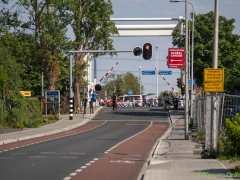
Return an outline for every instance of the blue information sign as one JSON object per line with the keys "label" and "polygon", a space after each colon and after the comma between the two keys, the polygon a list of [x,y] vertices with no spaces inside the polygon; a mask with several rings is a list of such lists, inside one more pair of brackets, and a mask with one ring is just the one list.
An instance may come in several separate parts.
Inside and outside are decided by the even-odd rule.
{"label": "blue information sign", "polygon": [[49,91],[51,90],[47,91],[46,90],[46,94],[47,98],[59,98],[60,93],[59,90],[53,91]]}
{"label": "blue information sign", "polygon": [[[196,84],[196,80],[193,80],[193,84],[195,87]],[[191,84],[191,80],[188,80],[188,84],[192,85]]]}
{"label": "blue information sign", "polygon": [[128,90],[128,95],[132,95],[133,93],[133,91],[132,90]]}
{"label": "blue information sign", "polygon": [[142,75],[155,75],[155,71],[154,70],[152,71],[142,71]]}
{"label": "blue information sign", "polygon": [[161,75],[159,74],[164,75],[172,75],[172,71],[164,70],[160,70],[158,74]]}

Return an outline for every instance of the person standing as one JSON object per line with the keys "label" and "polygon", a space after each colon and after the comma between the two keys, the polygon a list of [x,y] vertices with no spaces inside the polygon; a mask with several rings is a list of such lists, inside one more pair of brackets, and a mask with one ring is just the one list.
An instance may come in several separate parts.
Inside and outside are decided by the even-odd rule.
{"label": "person standing", "polygon": [[114,111],[116,107],[117,110],[116,102],[116,98],[117,100],[116,94],[114,92],[112,99],[113,105],[113,109]]}
{"label": "person standing", "polygon": [[89,103],[90,107],[90,114],[93,114],[94,113],[93,108],[93,98],[91,98]]}

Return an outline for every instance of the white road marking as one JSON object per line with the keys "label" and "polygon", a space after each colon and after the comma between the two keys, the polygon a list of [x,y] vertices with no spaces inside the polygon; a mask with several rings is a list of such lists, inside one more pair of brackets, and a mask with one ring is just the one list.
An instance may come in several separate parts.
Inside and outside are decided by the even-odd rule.
{"label": "white road marking", "polygon": [[79,157],[67,156],[61,156],[61,158],[77,158]]}
{"label": "white road marking", "polygon": [[81,172],[83,170],[81,169],[77,169],[76,172]]}
{"label": "white road marking", "polygon": [[66,177],[62,180],[70,180],[72,178],[70,177]]}
{"label": "white road marking", "polygon": [[74,152],[70,152],[70,154],[84,154],[86,153]]}
{"label": "white road marking", "polygon": [[123,159],[135,161],[139,161],[141,159],[135,159],[123,158]]}
{"label": "white road marking", "polygon": [[147,126],[149,124],[124,124],[127,125],[142,125]]}
{"label": "white road marking", "polygon": [[74,176],[78,173],[71,173],[70,176]]}
{"label": "white road marking", "polygon": [[12,153],[12,155],[21,155],[26,154],[28,153]]}
{"label": "white road marking", "polygon": [[56,152],[40,152],[40,154],[56,154]]}
{"label": "white road marking", "polygon": [[136,163],[133,161],[125,161],[121,160],[117,160],[115,161],[111,161],[109,162],[116,163]]}
{"label": "white road marking", "polygon": [[45,158],[45,156],[29,156],[29,158]]}
{"label": "white road marking", "polygon": [[81,169],[83,169],[87,167],[88,166],[82,166]]}
{"label": "white road marking", "polygon": [[92,165],[91,164],[91,163],[87,163],[86,166]]}
{"label": "white road marking", "polygon": [[0,159],[13,159],[15,157],[3,157],[1,158]]}

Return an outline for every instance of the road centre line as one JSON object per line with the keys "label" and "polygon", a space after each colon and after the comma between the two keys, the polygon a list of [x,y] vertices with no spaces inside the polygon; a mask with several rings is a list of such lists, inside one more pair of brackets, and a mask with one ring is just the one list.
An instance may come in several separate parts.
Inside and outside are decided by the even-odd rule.
{"label": "road centre line", "polygon": [[29,158],[45,158],[45,156],[29,156]]}
{"label": "road centre line", "polygon": [[85,154],[87,153],[75,152],[70,152],[70,154]]}
{"label": "road centre line", "polygon": [[40,152],[40,154],[56,154],[56,152]]}

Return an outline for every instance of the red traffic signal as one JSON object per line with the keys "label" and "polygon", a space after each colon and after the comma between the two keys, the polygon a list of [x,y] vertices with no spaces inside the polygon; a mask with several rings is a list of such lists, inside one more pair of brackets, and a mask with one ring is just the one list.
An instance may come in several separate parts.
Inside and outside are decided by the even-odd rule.
{"label": "red traffic signal", "polygon": [[181,88],[182,96],[184,96],[185,92],[185,85],[183,84],[182,83]]}
{"label": "red traffic signal", "polygon": [[149,43],[145,43],[143,46],[143,57],[146,61],[147,60],[151,59],[152,55],[152,45]]}
{"label": "red traffic signal", "polygon": [[181,78],[177,78],[177,85],[180,89],[181,87]]}

